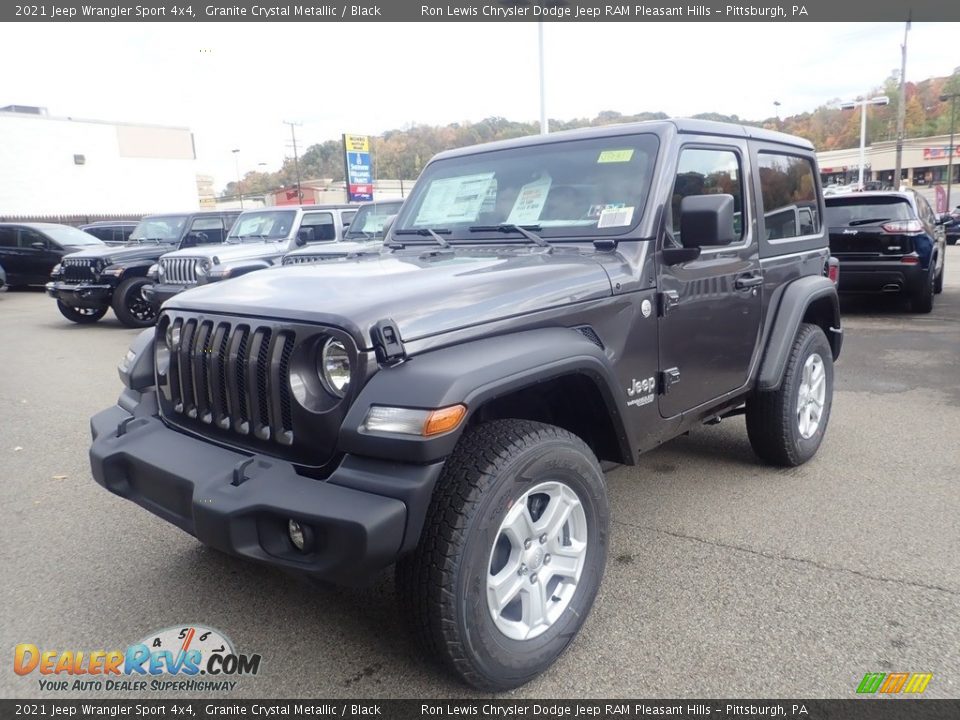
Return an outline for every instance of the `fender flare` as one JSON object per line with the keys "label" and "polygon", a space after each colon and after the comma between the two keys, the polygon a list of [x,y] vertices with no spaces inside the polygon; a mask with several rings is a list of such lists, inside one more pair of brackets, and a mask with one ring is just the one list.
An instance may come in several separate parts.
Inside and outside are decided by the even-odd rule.
{"label": "fender flare", "polygon": [[776,390],[780,387],[786,367],[790,350],[797,332],[810,305],[815,302],[824,298],[828,298],[832,307],[831,330],[828,334],[828,341],[831,345],[834,361],[839,357],[842,343],[841,315],[836,287],[828,278],[820,276],[806,276],[794,281],[787,286],[778,305],[759,372],[757,386],[760,391]]}
{"label": "fender flare", "polygon": [[275,267],[266,260],[254,258],[239,260],[234,263],[230,262],[222,263],[218,266],[212,267],[225,267],[230,269],[230,279],[238,277],[254,271]]}
{"label": "fender flare", "polygon": [[[365,385],[352,404],[341,426],[338,447],[347,453],[415,462],[430,462],[450,455],[472,415],[488,401],[548,380],[575,374],[586,376],[596,386],[613,426],[622,456],[631,457],[625,421],[620,409],[623,405],[614,374],[603,351],[577,331],[567,328],[543,328],[487,338],[431,351],[411,358],[401,364],[380,369]],[[467,417],[456,430],[431,438],[361,432],[360,428],[371,405],[416,408],[441,408],[459,403],[467,405]]]}

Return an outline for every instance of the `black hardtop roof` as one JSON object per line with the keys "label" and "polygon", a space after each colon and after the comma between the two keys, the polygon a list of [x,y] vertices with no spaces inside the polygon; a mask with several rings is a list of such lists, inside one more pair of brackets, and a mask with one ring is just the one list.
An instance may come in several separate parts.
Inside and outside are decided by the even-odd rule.
{"label": "black hardtop roof", "polygon": [[83,224],[80,228],[89,227],[120,225],[135,225],[139,223],[139,220],[101,220]]}
{"label": "black hardtop roof", "polygon": [[828,204],[835,200],[853,200],[866,198],[891,197],[911,201],[915,200],[916,196],[916,191],[912,190],[884,191],[852,191],[847,193],[827,195],[824,200]]}
{"label": "black hardtop roof", "polygon": [[813,144],[802,138],[784,133],[739,124],[683,118],[648,121],[581,128],[540,135],[535,135],[454,149],[438,153],[434,159],[444,159],[484,152],[575,140],[609,137],[646,133],[661,135],[674,131],[683,134],[696,134],[755,139],[789,146],[807,151],[814,151]]}
{"label": "black hardtop roof", "polygon": [[0,222],[0,227],[14,226],[31,228],[41,230],[53,227],[69,227],[75,229],[79,229],[65,223],[37,222],[28,222],[6,221],[4,222]]}
{"label": "black hardtop roof", "polygon": [[147,219],[160,217],[179,216],[193,216],[216,215],[221,215],[236,214],[240,212],[239,210],[186,210],[188,211],[175,212],[153,213],[144,216],[142,219]]}
{"label": "black hardtop roof", "polygon": [[319,210],[348,209],[356,209],[360,207],[360,204],[334,203],[329,204],[301,205],[278,205],[247,209],[243,210],[243,214],[256,212],[294,210],[312,211]]}

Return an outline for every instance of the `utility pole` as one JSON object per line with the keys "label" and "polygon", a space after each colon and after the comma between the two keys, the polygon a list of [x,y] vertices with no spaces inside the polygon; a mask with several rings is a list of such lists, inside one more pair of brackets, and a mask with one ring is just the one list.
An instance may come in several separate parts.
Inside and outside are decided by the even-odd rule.
{"label": "utility pole", "polygon": [[293,145],[296,179],[298,205],[302,205],[303,196],[301,186],[301,178],[300,174],[298,156],[295,133],[295,127],[302,126],[302,123],[290,121],[282,121],[286,124],[290,126]]}
{"label": "utility pole", "polygon": [[956,101],[960,96],[960,92],[953,93],[940,95],[941,102],[951,102],[950,138],[948,152],[947,189],[946,200],[947,206],[946,210],[950,213],[951,205],[951,196],[953,172],[953,160],[955,152],[954,143],[955,127],[956,105]]}
{"label": "utility pole", "polygon": [[546,107],[545,90],[544,44],[544,24],[541,20],[538,24],[538,43],[539,65],[540,106],[540,134],[548,134],[549,130]]}
{"label": "utility pole", "polygon": [[901,46],[902,60],[899,81],[899,96],[897,118],[895,167],[893,182],[893,190],[899,190],[902,182],[902,158],[904,134],[905,110],[905,77],[907,54],[907,37],[911,26],[910,13],[905,24],[904,40]]}

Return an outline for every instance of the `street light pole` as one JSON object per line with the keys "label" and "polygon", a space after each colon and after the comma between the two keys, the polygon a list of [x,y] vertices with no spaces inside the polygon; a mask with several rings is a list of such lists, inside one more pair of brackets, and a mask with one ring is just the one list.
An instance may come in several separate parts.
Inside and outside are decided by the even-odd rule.
{"label": "street light pole", "polygon": [[858,179],[859,190],[863,190],[864,177],[865,155],[866,121],[866,105],[887,105],[890,99],[886,96],[878,96],[872,98],[856,101],[847,102],[840,105],[841,109],[853,109],[857,107],[861,107],[860,153]]}
{"label": "street light pole", "polygon": [[940,101],[945,102],[949,101],[951,105],[950,138],[948,152],[948,167],[947,190],[946,202],[947,204],[947,213],[951,208],[952,171],[953,159],[955,150],[954,144],[956,99],[960,96],[960,92],[956,92],[946,94],[940,96]]}
{"label": "street light pole", "polygon": [[243,197],[240,174],[238,155],[240,151],[239,149],[233,149],[232,152],[234,156],[237,181],[237,192],[239,196],[241,211],[244,207]]}
{"label": "street light pole", "polygon": [[545,91],[544,43],[544,24],[541,20],[538,24],[538,42],[539,64],[540,107],[540,130],[541,134],[548,134],[549,130],[546,108]]}
{"label": "street light pole", "polygon": [[910,13],[905,25],[904,40],[901,46],[902,60],[899,81],[899,95],[897,113],[897,120],[895,166],[893,186],[894,190],[899,190],[902,183],[902,158],[904,134],[905,112],[905,75],[907,56],[907,38],[911,26]]}

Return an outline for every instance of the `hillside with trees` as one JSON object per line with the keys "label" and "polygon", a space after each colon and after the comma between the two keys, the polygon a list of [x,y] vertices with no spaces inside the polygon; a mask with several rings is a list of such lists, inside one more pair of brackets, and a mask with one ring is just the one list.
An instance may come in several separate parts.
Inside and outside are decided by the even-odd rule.
{"label": "hillside with trees", "polygon": [[[415,125],[385,132],[381,137],[371,138],[375,175],[379,177],[409,180],[416,178],[424,165],[438,151],[539,133],[539,124],[492,117],[475,122],[454,123],[444,126]],[[819,151],[856,147],[860,142],[860,112],[840,110],[837,98],[809,112],[780,119],[775,117],[753,120],[713,113],[697,114],[694,118],[738,123],[777,129],[809,139]],[[960,66],[951,76],[906,83],[905,138],[921,137],[949,133],[950,105],[939,100],[941,94],[960,91]],[[342,182],[344,174],[341,140],[336,138],[309,147],[299,158],[301,179],[326,178]],[[870,96],[885,94],[890,98],[890,105],[872,107],[868,114],[867,143],[895,139],[900,80],[895,72],[870,92]],[[249,172],[242,179],[242,192],[248,195],[296,185],[296,175],[293,158],[287,158],[281,168],[274,172]],[[593,118],[579,118],[571,120],[550,120],[550,131],[668,118],[664,112],[643,112],[626,115],[616,111],[603,111]],[[236,182],[229,182],[223,193],[224,197],[236,195]]]}

